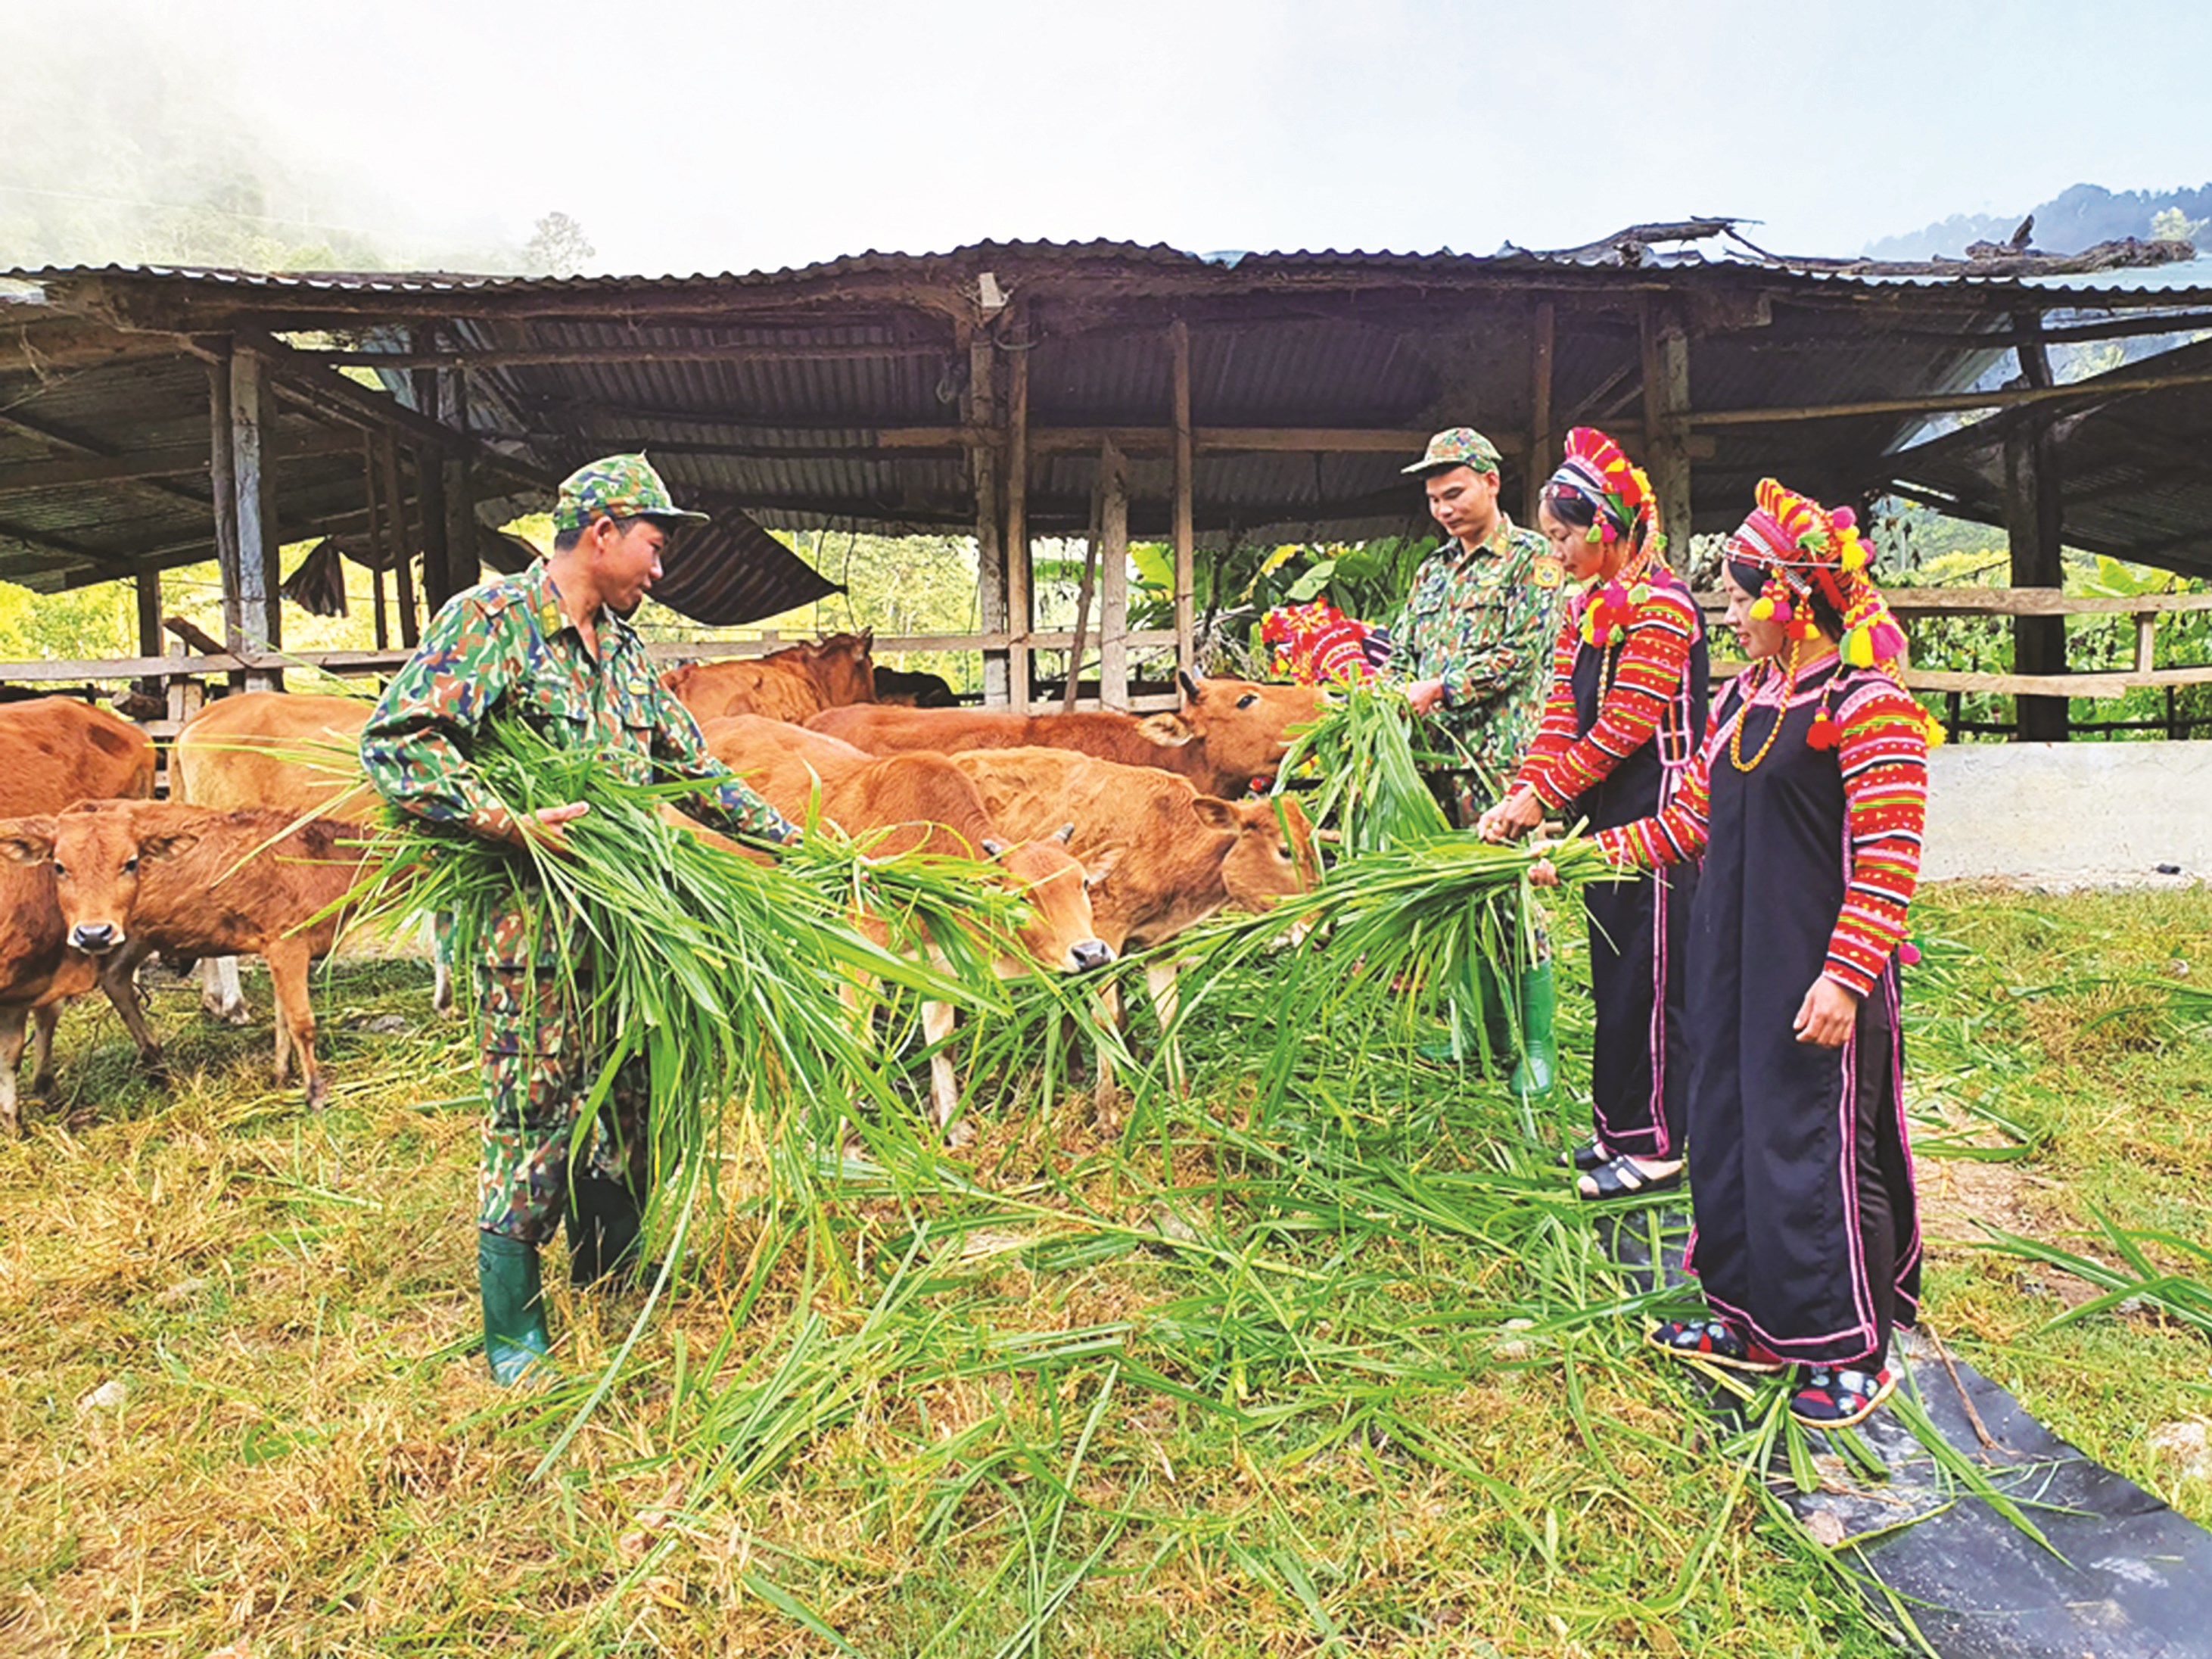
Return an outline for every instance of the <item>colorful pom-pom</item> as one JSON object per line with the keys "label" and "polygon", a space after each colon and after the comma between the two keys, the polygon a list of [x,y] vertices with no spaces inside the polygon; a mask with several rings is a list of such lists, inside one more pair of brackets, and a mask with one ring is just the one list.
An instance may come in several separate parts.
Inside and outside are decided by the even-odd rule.
{"label": "colorful pom-pom", "polygon": [[1897,949],[1897,957],[1901,965],[1908,967],[1917,965],[1922,959],[1922,953],[1917,945],[1908,939],[1900,942]]}
{"label": "colorful pom-pom", "polygon": [[1931,714],[1924,714],[1927,745],[1931,748],[1942,745],[1948,741],[1948,732],[1940,721]]}
{"label": "colorful pom-pom", "polygon": [[1900,629],[1893,622],[1886,620],[1875,623],[1867,633],[1875,658],[1878,660],[1887,661],[1899,656],[1905,649],[1905,640]]}
{"label": "colorful pom-pom", "polygon": [[1846,506],[1835,508],[1829,515],[1832,525],[1838,532],[1847,532],[1856,527],[1856,519],[1855,510]]}
{"label": "colorful pom-pom", "polygon": [[1864,571],[1869,561],[1865,548],[1855,539],[1847,544],[1840,556],[1840,562],[1845,570],[1856,573]]}
{"label": "colorful pom-pom", "polygon": [[1817,750],[1834,750],[1839,744],[1841,730],[1825,705],[1816,712],[1808,728],[1806,739],[1808,746]]}
{"label": "colorful pom-pom", "polygon": [[1871,667],[1875,659],[1875,651],[1867,629],[1859,629],[1850,631],[1842,643],[1841,656],[1847,665],[1858,668]]}
{"label": "colorful pom-pom", "polygon": [[1763,596],[1753,602],[1748,613],[1753,619],[1762,621],[1771,620],[1776,618],[1778,607],[1774,599],[1770,597]]}

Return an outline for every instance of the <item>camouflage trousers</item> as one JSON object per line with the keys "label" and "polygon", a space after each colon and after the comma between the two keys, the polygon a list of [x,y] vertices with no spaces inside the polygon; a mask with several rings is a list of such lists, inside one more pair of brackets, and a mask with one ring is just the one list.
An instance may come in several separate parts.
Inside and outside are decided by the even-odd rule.
{"label": "camouflage trousers", "polygon": [[[609,1056],[587,1040],[581,1009],[589,988],[577,987],[552,965],[505,963],[477,966],[480,1077],[486,1104],[480,1169],[478,1224],[482,1230],[538,1245],[557,1232],[568,1202],[569,1166],[580,1117]],[[648,1177],[647,1074],[641,1057],[623,1063],[581,1148],[588,1169],[627,1185],[642,1201]]]}

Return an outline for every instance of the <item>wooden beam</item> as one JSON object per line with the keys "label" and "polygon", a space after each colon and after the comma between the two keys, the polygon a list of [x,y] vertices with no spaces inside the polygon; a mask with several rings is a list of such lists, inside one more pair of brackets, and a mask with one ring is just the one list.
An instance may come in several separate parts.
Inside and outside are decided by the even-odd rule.
{"label": "wooden beam", "polygon": [[367,540],[370,556],[370,571],[374,599],[374,627],[376,648],[381,652],[390,647],[390,622],[386,605],[383,565],[392,558],[397,542],[387,532],[378,468],[376,434],[362,433],[363,492],[368,516]]}
{"label": "wooden beam", "polygon": [[[1009,570],[1008,590],[1011,596],[1011,574],[1002,539],[1005,520],[999,448],[994,439],[997,410],[994,380],[995,351],[987,332],[962,325],[957,333],[968,353],[969,382],[963,421],[969,441],[969,456],[973,498],[972,519],[977,547],[980,611],[986,573],[995,567]],[[995,689],[988,656],[986,661],[986,699]],[[1009,658],[1006,666],[1008,685],[1017,678],[1016,658]],[[1018,623],[1009,623],[1009,630],[1017,634],[1026,631]]]}
{"label": "wooden beam", "polygon": [[1996,587],[1886,587],[1883,594],[1892,611],[1899,615],[2081,616],[2186,612],[2212,610],[2212,592],[2181,592],[2125,596],[2068,595],[2057,586],[1996,588]]}
{"label": "wooden beam", "polygon": [[[445,451],[443,460],[446,520],[445,553],[447,567],[445,591],[447,598],[470,589],[482,579],[482,562],[475,507],[475,481],[469,444]],[[438,373],[438,408],[441,424],[466,438],[470,424],[469,391],[465,370],[454,368]]]}
{"label": "wooden beam", "polygon": [[227,346],[219,357],[210,362],[210,468],[214,520],[214,540],[218,566],[226,648],[234,653],[245,649],[246,639],[240,625],[241,546],[233,443],[231,356]]}
{"label": "wooden beam", "polygon": [[1174,433],[1174,493],[1170,534],[1173,560],[1174,621],[1178,667],[1195,673],[1194,603],[1194,434],[1193,423],[1190,341],[1187,321],[1178,317],[1170,325],[1172,423]]}
{"label": "wooden beam", "polygon": [[2062,386],[2015,386],[1985,391],[1867,400],[1829,404],[1708,410],[1686,415],[1687,424],[1698,428],[1777,423],[1878,415],[1930,414],[2045,404],[2094,403],[2141,392],[2212,384],[2212,369],[2109,379],[2100,377]]}
{"label": "wooden beam", "polygon": [[670,362],[860,361],[947,356],[949,342],[939,341],[826,343],[809,342],[717,343],[438,350],[396,353],[354,350],[305,351],[300,354],[309,361],[330,368],[362,368],[397,372],[428,368],[443,371],[518,367]]}
{"label": "wooden beam", "polygon": [[[2014,585],[2033,587],[2063,586],[2063,510],[2056,441],[2047,420],[2034,420],[2015,423],[2003,436],[2006,518]],[[2061,617],[2020,615],[2013,626],[2015,673],[2031,678],[2063,674],[2066,668],[2064,623]],[[2017,705],[2016,735],[2022,741],[2063,742],[2067,735],[2067,703],[2065,698],[2023,694]],[[2027,387],[2051,390],[2054,380],[2046,350],[2039,341],[2020,344],[2014,351]]]}
{"label": "wooden beam", "polygon": [[[267,440],[270,412],[265,361],[250,352],[236,352],[230,360],[230,447],[238,529],[239,579],[235,596],[226,594],[226,620],[235,605],[236,628],[250,653],[272,652],[281,642],[277,534],[274,512],[275,495]],[[276,678],[261,670],[246,674],[246,690],[277,690]]]}
{"label": "wooden beam", "polygon": [[1552,424],[1554,383],[1555,307],[1549,300],[1538,302],[1534,308],[1531,331],[1531,423],[1528,463],[1525,468],[1524,522],[1529,527],[1537,526],[1543,489],[1552,469],[1553,437]]}
{"label": "wooden beam", "polygon": [[1107,469],[1103,452],[1093,483],[1090,520],[1084,542],[1084,566],[1079,583],[1071,647],[1063,678],[1062,711],[1074,710],[1079,694],[1086,634],[1097,588],[1103,509],[1103,495]]}
{"label": "wooden beam", "polygon": [[1120,451],[1109,441],[1102,450],[1100,566],[1100,701],[1102,708],[1126,708],[1128,697],[1129,670],[1128,579],[1128,483],[1126,463]]}
{"label": "wooden beam", "polygon": [[[1018,635],[1028,634],[1034,623],[1031,549],[1028,515],[1030,461],[1030,334],[1026,307],[1021,307],[1007,326],[1013,348],[1009,354],[1003,473],[1000,482],[1004,496],[1004,534],[990,567],[995,578],[996,624]],[[1028,709],[1034,680],[1032,658],[1024,648],[986,661],[986,698],[1020,711]]]}
{"label": "wooden beam", "polygon": [[[0,464],[0,495],[100,483],[112,483],[206,473],[210,463],[208,449],[204,444],[191,444],[106,457],[82,456],[37,461]],[[277,453],[284,459],[307,458],[343,453],[357,446],[350,433],[319,434],[308,441],[280,444]],[[195,505],[206,507],[206,499],[194,495]]]}
{"label": "wooden beam", "polygon": [[[19,405],[0,411],[0,429],[13,430],[71,456],[101,460],[113,460],[121,454],[117,446],[73,432],[58,423],[33,416]],[[153,477],[117,480],[125,488],[137,494],[159,495],[169,503],[184,502],[200,511],[209,507],[209,496]]]}
{"label": "wooden beam", "polygon": [[406,502],[400,479],[397,441],[390,432],[373,434],[385,496],[389,504],[391,535],[394,551],[395,597],[399,614],[399,632],[402,643],[410,650],[419,643],[420,629],[413,573],[416,542],[410,533]]}
{"label": "wooden beam", "polygon": [[1658,503],[1662,527],[1670,537],[1678,538],[1686,554],[1692,529],[1692,484],[1689,460],[1683,440],[1691,402],[1688,337],[1679,317],[1662,312],[1656,302],[1647,300],[1639,310],[1645,458]]}

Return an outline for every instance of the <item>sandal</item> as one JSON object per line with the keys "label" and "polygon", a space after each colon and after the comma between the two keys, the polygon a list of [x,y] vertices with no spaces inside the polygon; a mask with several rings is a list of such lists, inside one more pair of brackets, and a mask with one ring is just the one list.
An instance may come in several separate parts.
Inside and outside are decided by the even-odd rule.
{"label": "sandal", "polygon": [[1644,1341],[1676,1358],[1705,1363],[1747,1372],[1770,1374],[1785,1370],[1788,1361],[1744,1335],[1724,1321],[1712,1318],[1678,1318],[1663,1322],[1647,1329]]}
{"label": "sandal", "polygon": [[1556,1161],[1559,1165],[1585,1173],[1593,1172],[1613,1157],[1600,1140],[1594,1139],[1589,1143],[1559,1152]]}
{"label": "sandal", "polygon": [[1790,1396],[1788,1407],[1791,1417],[1808,1427],[1831,1429],[1855,1425],[1873,1413],[1893,1392],[1898,1383],[1894,1370],[1886,1366],[1875,1372],[1841,1367],[1808,1366],[1802,1382]]}
{"label": "sandal", "polygon": [[1647,1172],[1634,1158],[1625,1155],[1612,1158],[1581,1176],[1577,1188],[1578,1196],[1586,1200],[1596,1201],[1650,1195],[1674,1189],[1682,1183],[1682,1165],[1678,1160],[1662,1173]]}

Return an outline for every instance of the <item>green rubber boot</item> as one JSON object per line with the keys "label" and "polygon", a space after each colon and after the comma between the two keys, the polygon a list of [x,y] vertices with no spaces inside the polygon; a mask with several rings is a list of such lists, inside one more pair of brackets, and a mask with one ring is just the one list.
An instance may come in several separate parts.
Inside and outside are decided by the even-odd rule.
{"label": "green rubber boot", "polygon": [[1421,1056],[1441,1064],[1482,1065],[1485,1037],[1492,1066],[1500,1064],[1516,1053],[1516,1035],[1496,973],[1486,959],[1477,957],[1466,964],[1462,982],[1448,1000],[1447,1022],[1442,1034],[1419,1046]]}
{"label": "green rubber boot", "polygon": [[574,1173],[571,1197],[566,1217],[572,1285],[580,1289],[588,1288],[611,1276],[626,1283],[634,1282],[637,1275],[641,1218],[639,1204],[627,1185],[588,1169]]}
{"label": "green rubber boot", "polygon": [[495,1382],[509,1386],[523,1379],[533,1367],[546,1361],[551,1346],[544,1314],[538,1248],[532,1244],[480,1230],[478,1256],[479,1279],[484,1322],[486,1358]]}
{"label": "green rubber boot", "polygon": [[1554,1086],[1559,1068],[1554,1029],[1556,988],[1553,963],[1545,959],[1520,974],[1516,985],[1521,1039],[1521,1056],[1512,1071],[1509,1086],[1516,1096],[1524,1100],[1550,1095]]}

